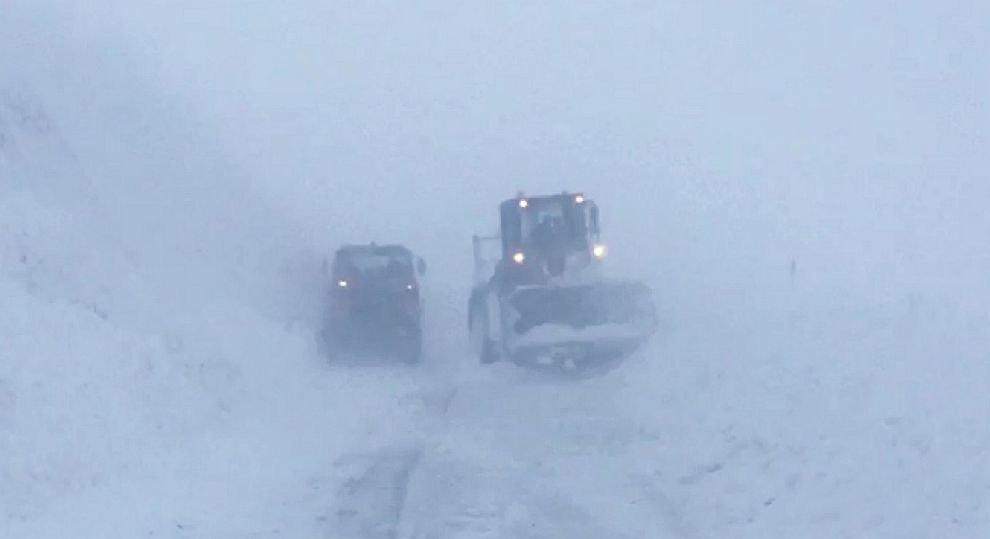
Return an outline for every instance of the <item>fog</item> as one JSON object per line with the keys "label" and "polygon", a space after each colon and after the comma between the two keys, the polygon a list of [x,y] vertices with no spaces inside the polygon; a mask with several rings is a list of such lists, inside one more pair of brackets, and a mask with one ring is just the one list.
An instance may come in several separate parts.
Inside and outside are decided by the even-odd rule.
{"label": "fog", "polygon": [[[987,190],[979,180],[988,163],[980,151],[988,116],[979,99],[986,89],[984,8],[979,3],[936,6],[926,2],[903,3],[895,9],[824,5],[785,7],[770,3],[736,8],[638,3],[576,7],[561,3],[397,7],[384,3],[298,3],[275,8],[260,2],[242,6],[130,8],[117,24],[143,36],[136,54],[152,57],[149,75],[203,110],[227,147],[296,213],[321,228],[346,225],[356,235],[463,241],[468,231],[492,223],[492,202],[518,190],[538,192],[581,189],[594,193],[608,209],[616,255],[636,250],[642,273],[657,273],[658,261],[677,259],[706,267],[733,264],[758,275],[784,270],[790,257],[803,260],[814,276],[833,281],[852,281],[860,288],[945,285],[947,261],[971,285],[979,286],[979,239]],[[446,262],[454,250],[445,245],[428,253]],[[377,212],[393,216],[388,220],[367,218]]]}
{"label": "fog", "polygon": [[[984,536],[990,529],[987,345],[990,205],[989,6],[982,2],[775,2],[417,3],[294,0],[282,2],[0,0],[0,275],[4,299],[0,359],[0,432],[2,525],[17,537],[104,536],[560,537]],[[514,195],[584,191],[601,206],[610,273],[650,284],[662,326],[649,344],[609,375],[584,381],[546,380],[518,367],[481,367],[465,342],[472,234],[495,232],[498,202]],[[318,264],[342,243],[403,242],[426,259],[427,351],[424,366],[328,365],[313,342],[325,291]],[[382,500],[344,497],[341,486],[405,460],[374,460],[381,455],[416,455],[398,516],[375,513]],[[392,528],[372,530],[334,520],[345,505],[362,522],[382,521]],[[160,472],[140,465],[151,454]]]}

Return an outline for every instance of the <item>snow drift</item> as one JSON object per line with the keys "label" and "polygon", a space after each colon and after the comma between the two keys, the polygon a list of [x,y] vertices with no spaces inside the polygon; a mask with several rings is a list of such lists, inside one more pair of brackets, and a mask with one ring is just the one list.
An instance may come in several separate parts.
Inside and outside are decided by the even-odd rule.
{"label": "snow drift", "polygon": [[[80,34],[64,11],[27,8],[5,3],[0,32],[4,52],[0,84],[0,446],[1,535],[21,537],[135,535],[189,528],[211,537],[232,529],[205,516],[205,506],[222,521],[238,521],[243,536],[255,526],[253,503],[281,504],[278,481],[259,478],[271,470],[297,469],[299,485],[286,484],[286,498],[304,491],[312,466],[278,463],[282,460],[321,462],[357,423],[309,425],[299,411],[332,408],[348,396],[348,387],[312,381],[312,371],[319,368],[308,323],[320,291],[306,269],[313,265],[291,224],[254,195],[244,175],[212,147],[211,134],[198,123],[191,108],[150,85],[116,37]],[[269,493],[239,505],[231,493],[257,488]],[[276,425],[281,435],[256,425]]]}

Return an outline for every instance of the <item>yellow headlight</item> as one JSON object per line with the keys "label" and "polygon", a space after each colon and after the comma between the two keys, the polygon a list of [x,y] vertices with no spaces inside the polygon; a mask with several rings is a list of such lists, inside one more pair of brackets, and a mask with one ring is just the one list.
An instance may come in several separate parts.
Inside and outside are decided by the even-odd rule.
{"label": "yellow headlight", "polygon": [[605,245],[601,244],[597,244],[593,246],[592,253],[594,257],[599,259],[603,258],[606,254],[606,249]]}

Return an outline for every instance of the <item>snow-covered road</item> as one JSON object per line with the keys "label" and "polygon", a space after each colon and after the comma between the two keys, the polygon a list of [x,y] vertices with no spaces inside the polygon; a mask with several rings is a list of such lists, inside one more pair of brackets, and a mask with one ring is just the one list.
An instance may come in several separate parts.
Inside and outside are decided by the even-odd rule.
{"label": "snow-covered road", "polygon": [[511,375],[497,381],[466,383],[460,387],[438,435],[427,446],[409,485],[410,497],[402,524],[403,537],[426,538],[557,537],[592,538],[666,536],[663,508],[655,506],[622,464],[636,444],[653,442],[647,434],[639,431],[616,412],[611,394],[616,389],[604,381],[576,384],[558,381],[525,382],[515,373],[498,373]]}
{"label": "snow-covered road", "polygon": [[[501,365],[481,367],[463,351],[439,363],[449,385],[411,398],[420,414],[405,439],[392,438],[363,452],[364,462],[344,481],[346,513],[362,526],[336,529],[340,537],[461,538],[522,537],[765,537],[778,533],[806,537],[862,536],[979,537],[990,522],[990,457],[985,442],[990,436],[977,395],[990,389],[988,377],[963,375],[978,370],[980,359],[958,345],[974,339],[969,330],[944,320],[955,317],[934,304],[903,310],[894,305],[835,309],[795,299],[749,311],[712,314],[704,321],[680,320],[617,371],[600,378],[577,380]],[[873,358],[890,353],[905,370],[891,373]],[[719,339],[711,339],[709,320],[719,320]],[[941,394],[956,394],[953,401],[938,400]]]}

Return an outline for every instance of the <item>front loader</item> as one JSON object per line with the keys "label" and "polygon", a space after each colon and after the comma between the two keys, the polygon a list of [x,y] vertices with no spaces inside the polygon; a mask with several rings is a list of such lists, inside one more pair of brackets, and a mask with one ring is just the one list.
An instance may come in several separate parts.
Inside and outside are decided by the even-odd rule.
{"label": "front loader", "polygon": [[604,273],[605,246],[601,239],[598,206],[584,195],[565,193],[531,198],[521,195],[500,203],[499,234],[487,237],[474,236],[475,282],[469,304],[469,326],[473,344],[483,364],[504,359],[526,365],[543,365],[577,369],[622,358],[641,346],[655,331],[657,323],[651,292],[643,283],[607,279]]}

